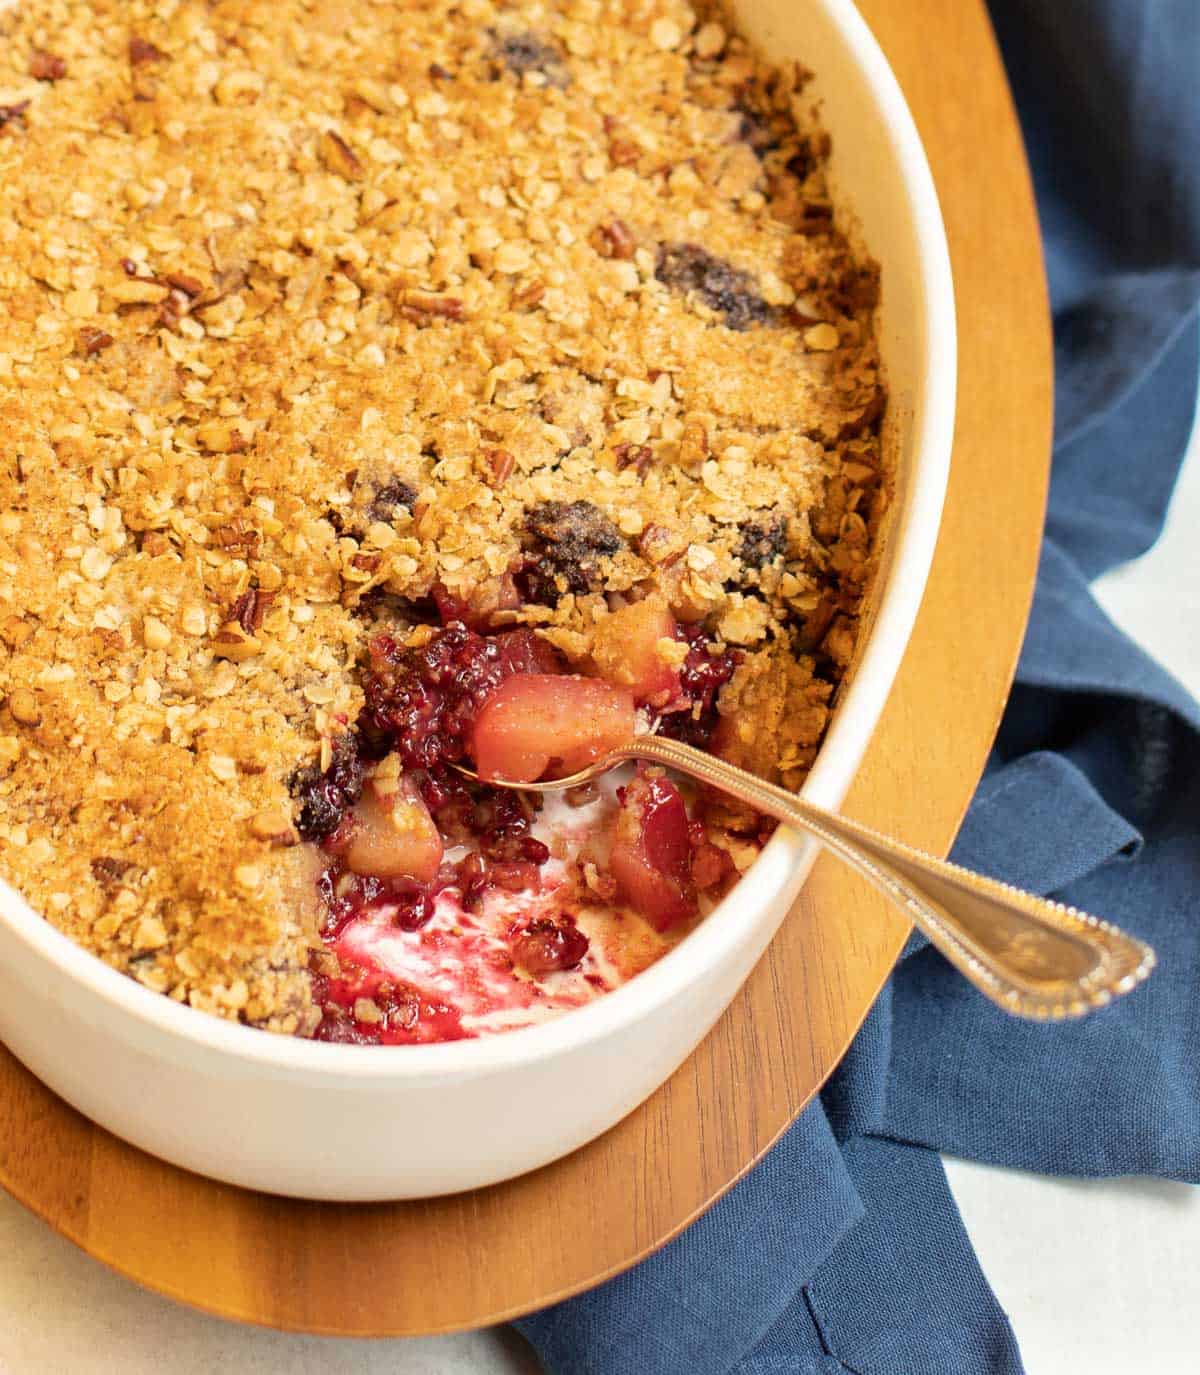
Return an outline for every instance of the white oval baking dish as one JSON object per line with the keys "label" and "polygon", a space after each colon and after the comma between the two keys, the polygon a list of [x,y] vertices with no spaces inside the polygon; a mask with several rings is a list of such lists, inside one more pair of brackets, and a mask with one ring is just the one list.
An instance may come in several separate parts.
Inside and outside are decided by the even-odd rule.
{"label": "white oval baking dish", "polygon": [[[327,1200],[376,1200],[428,1196],[485,1185],[546,1164],[602,1133],[654,1091],[700,1042],[740,987],[788,911],[812,864],[816,847],[782,831],[716,912],[659,964],[602,1000],[543,1025],[483,1040],[403,1048],[348,1047],[276,1037],[181,1007],[109,969],[48,925],[12,890],[0,884],[0,1038],[50,1087],[96,1122],[157,1156],[218,1179],[266,1191]],[[850,0],[743,0],[738,7],[747,34],[774,59],[801,59],[818,74],[814,86],[834,142],[834,174],[843,207],[850,207],[883,271],[882,343],[890,387],[889,439],[897,466],[897,498],[868,637],[853,679],[804,791],[824,806],[838,806],[850,783],[892,684],[918,608],[936,539],[952,441],[956,361],[954,309],[948,252],[933,182],[911,115],[883,55]]]}

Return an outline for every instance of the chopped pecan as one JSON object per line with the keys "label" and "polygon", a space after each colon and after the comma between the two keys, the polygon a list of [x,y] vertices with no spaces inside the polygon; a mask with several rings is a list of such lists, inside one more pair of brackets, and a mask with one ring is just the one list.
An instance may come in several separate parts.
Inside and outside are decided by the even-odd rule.
{"label": "chopped pecan", "polygon": [[637,240],[628,226],[623,220],[615,217],[596,226],[594,245],[601,256],[617,259],[627,260],[633,257],[637,246]]}
{"label": "chopped pecan", "polygon": [[643,476],[653,458],[652,449],[647,445],[637,445],[630,443],[620,443],[615,445],[613,450],[616,460],[618,471],[633,467],[639,477]]}
{"label": "chopped pecan", "polygon": [[111,346],[114,341],[113,336],[106,331],[95,327],[85,326],[78,330],[76,338],[76,350],[82,357],[90,357]]}
{"label": "chopped pecan", "polygon": [[151,530],[142,534],[140,538],[140,550],[150,557],[156,557],[170,552],[172,546],[168,537],[161,531]]}
{"label": "chopped pecan", "polygon": [[216,544],[228,552],[241,552],[250,558],[256,552],[261,539],[260,533],[242,518],[235,518],[227,525],[213,530],[213,537]]}
{"label": "chopped pecan", "polygon": [[364,176],[365,170],[361,160],[347,142],[332,130],[327,130],[321,137],[319,145],[320,158],[328,170],[348,180],[360,180]]}
{"label": "chopped pecan", "polygon": [[629,140],[621,138],[614,138],[609,140],[608,151],[611,162],[616,166],[628,166],[637,162],[641,153],[640,146]]}
{"label": "chopped pecan", "polygon": [[260,628],[267,610],[277,594],[252,587],[236,599],[230,610],[230,619],[237,622],[248,635],[252,634]]}
{"label": "chopped pecan", "polygon": [[667,568],[677,562],[683,555],[687,547],[687,540],[667,527],[656,523],[649,523],[637,540],[637,551],[646,561],[659,568]]}
{"label": "chopped pecan", "polygon": [[511,474],[515,464],[514,455],[508,450],[501,448],[491,448],[483,450],[483,457],[488,467],[491,485],[502,486]]}
{"label": "chopped pecan", "polygon": [[200,280],[189,274],[178,272],[166,272],[165,277],[166,281],[174,288],[189,297],[195,297],[200,295],[204,289],[204,285]]}
{"label": "chopped pecan", "polygon": [[124,860],[113,856],[101,855],[91,858],[90,863],[90,868],[97,882],[103,887],[108,888],[116,885],[133,866],[131,861]]}
{"label": "chopped pecan", "polygon": [[530,308],[539,304],[545,296],[546,284],[540,279],[535,279],[514,291],[511,298],[512,305],[517,308]]}
{"label": "chopped pecan", "polygon": [[31,57],[29,68],[29,75],[38,81],[55,82],[63,78],[67,73],[67,64],[62,57],[41,49],[35,49]]}
{"label": "chopped pecan", "polygon": [[433,316],[458,321],[463,319],[465,315],[464,303],[459,298],[409,289],[404,289],[400,296],[400,312],[408,318],[423,323]]}
{"label": "chopped pecan", "polygon": [[167,55],[153,43],[138,35],[134,35],[129,39],[128,53],[131,66],[135,67],[166,60]]}

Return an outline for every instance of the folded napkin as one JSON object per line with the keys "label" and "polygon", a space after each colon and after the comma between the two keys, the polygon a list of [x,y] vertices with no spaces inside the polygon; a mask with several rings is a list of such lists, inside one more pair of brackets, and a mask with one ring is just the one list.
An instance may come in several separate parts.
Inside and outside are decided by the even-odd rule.
{"label": "folded napkin", "polygon": [[981,1273],[948,1187],[938,1151],[1044,1173],[1095,1176],[1138,1172],[1200,1182],[1200,711],[1185,690],[1109,623],[1087,589],[1091,578],[1147,549],[1158,534],[1191,427],[1200,359],[1200,100],[1200,3],[1183,0],[991,0],[1029,145],[1043,221],[1056,327],[1057,417],[1050,509],[1034,607],[1011,701],[991,760],[953,852],[960,862],[1114,918],[1158,948],[1161,967],[1143,989],[1083,1023],[1042,1026],[1006,1018],[915,937],[834,1078],[757,1168],[686,1232],[646,1262],[593,1291],[519,1322],[551,1375],[791,1375],[852,1370],[867,1375],[1002,1375],[1023,1369],[1011,1328]]}

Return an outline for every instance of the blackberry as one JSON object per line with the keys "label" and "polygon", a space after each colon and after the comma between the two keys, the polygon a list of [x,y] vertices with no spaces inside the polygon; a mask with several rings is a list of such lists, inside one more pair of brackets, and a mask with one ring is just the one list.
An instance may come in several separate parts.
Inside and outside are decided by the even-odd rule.
{"label": "blackberry", "polygon": [[786,518],[777,514],[767,519],[748,521],[739,526],[741,540],[734,552],[737,558],[748,568],[759,569],[785,555],[788,547],[788,535]]}
{"label": "blackberry", "polygon": [[583,593],[596,590],[603,584],[599,560],[613,555],[626,547],[626,542],[612,521],[591,502],[579,500],[574,502],[546,501],[528,510],[525,516],[525,542],[532,556],[517,578],[518,587],[526,600],[552,606],[564,592]]}
{"label": "blackberry", "polygon": [[371,501],[364,510],[368,521],[390,524],[394,519],[398,509],[411,510],[417,495],[416,490],[408,483],[397,477],[393,477],[377,488]]}
{"label": "blackberry", "polygon": [[685,295],[694,295],[711,309],[724,315],[726,326],[742,332],[753,325],[769,323],[773,316],[772,309],[756,290],[755,280],[750,273],[736,268],[694,243],[660,245],[655,277],[671,289]]}
{"label": "blackberry", "polygon": [[661,719],[658,733],[702,749],[706,748],[718,721],[717,698],[720,690],[731,678],[745,656],[741,651],[727,649],[716,655],[710,654],[708,648],[711,641],[701,625],[680,625],[677,634],[690,647],[680,671],[681,696],[688,703],[685,709],[666,713]]}
{"label": "blackberry", "polygon": [[405,768],[430,770],[465,758],[467,738],[484,700],[508,677],[517,673],[556,672],[560,666],[558,653],[531,631],[520,629],[485,639],[458,621],[450,623],[421,647],[405,648],[386,635],[377,636],[369,645],[370,666],[363,679],[365,704],[359,725],[369,739],[385,741],[399,752]]}
{"label": "blackberry", "polygon": [[302,839],[312,841],[324,840],[338,828],[345,813],[362,795],[363,768],[357,736],[341,735],[334,743],[333,760],[323,773],[315,765],[299,771],[292,781],[292,791],[299,803],[297,829]]}
{"label": "blackberry", "polygon": [[489,57],[519,78],[529,71],[542,72],[549,84],[562,88],[570,84],[570,77],[564,66],[563,54],[555,44],[531,32],[501,35],[492,30]]}

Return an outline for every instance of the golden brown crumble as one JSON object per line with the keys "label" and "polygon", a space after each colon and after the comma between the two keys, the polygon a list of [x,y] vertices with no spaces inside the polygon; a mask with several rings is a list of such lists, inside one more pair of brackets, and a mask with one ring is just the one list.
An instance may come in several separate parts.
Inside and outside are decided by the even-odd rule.
{"label": "golden brown crumble", "polygon": [[[147,986],[208,1011],[287,1033],[315,1026],[306,968],[313,937],[312,857],[296,840],[290,781],[301,766],[330,760],[330,742],[359,709],[358,664],[371,622],[440,588],[500,622],[531,622],[577,663],[610,609],[650,590],[748,656],[721,698],[741,759],[794,785],[811,761],[851,647],[882,493],[877,431],[883,401],[871,324],[876,278],[835,229],[822,168],[829,149],[804,96],[804,72],[768,69],[718,23],[676,0],[360,4],[290,0],[21,0],[0,15],[0,869],[65,933]],[[531,559],[545,605],[512,606],[512,570]]]}

